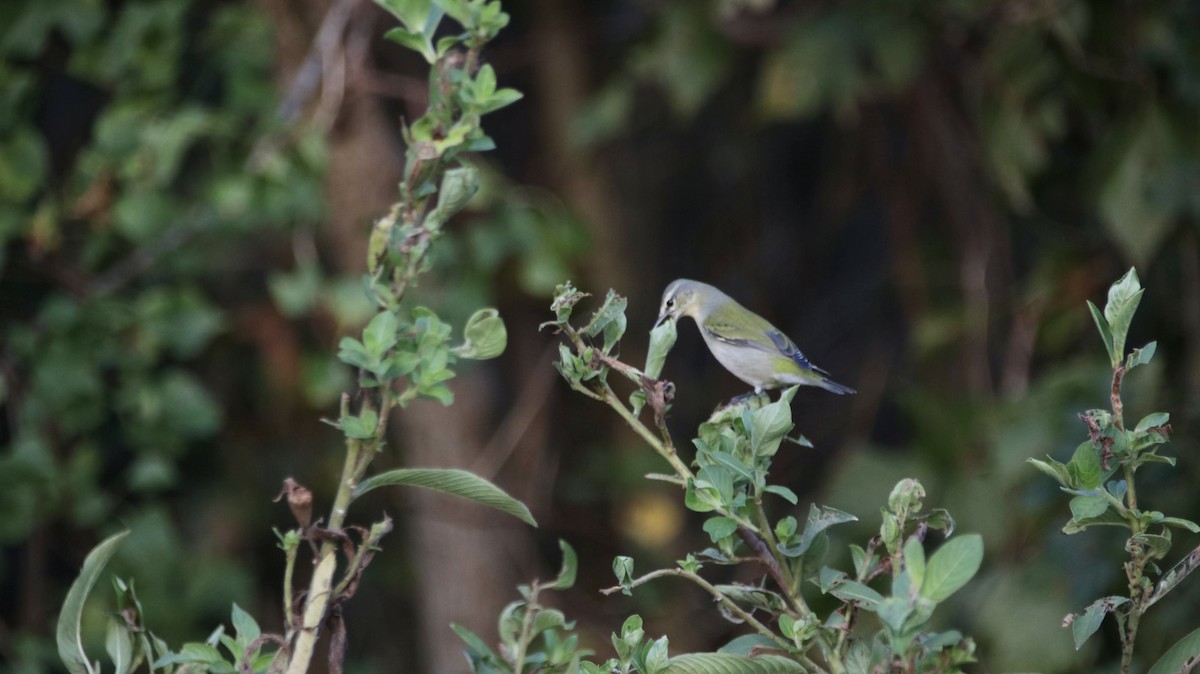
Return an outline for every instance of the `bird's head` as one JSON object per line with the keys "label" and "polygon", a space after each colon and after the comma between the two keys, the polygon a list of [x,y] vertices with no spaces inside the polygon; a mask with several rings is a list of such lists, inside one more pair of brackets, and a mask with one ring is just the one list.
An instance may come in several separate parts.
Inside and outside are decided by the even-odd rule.
{"label": "bird's head", "polygon": [[698,315],[707,285],[699,282],[683,279],[679,279],[668,285],[663,294],[659,315],[655,325],[656,327],[667,320],[676,320],[682,316],[690,316],[694,318]]}

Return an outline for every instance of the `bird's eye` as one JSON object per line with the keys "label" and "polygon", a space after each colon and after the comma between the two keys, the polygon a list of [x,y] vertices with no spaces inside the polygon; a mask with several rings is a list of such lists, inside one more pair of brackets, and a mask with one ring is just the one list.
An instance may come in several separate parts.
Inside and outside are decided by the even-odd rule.
{"label": "bird's eye", "polygon": [[672,298],[667,300],[666,305],[669,308],[673,307],[676,301]]}

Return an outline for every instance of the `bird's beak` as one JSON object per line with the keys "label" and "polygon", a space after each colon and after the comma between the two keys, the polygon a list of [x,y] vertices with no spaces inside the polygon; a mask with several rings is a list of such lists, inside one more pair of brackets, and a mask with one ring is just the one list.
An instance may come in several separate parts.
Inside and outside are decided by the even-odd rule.
{"label": "bird's beak", "polygon": [[653,328],[656,328],[660,326],[669,319],[673,319],[674,318],[671,312],[665,312],[660,314],[655,323]]}

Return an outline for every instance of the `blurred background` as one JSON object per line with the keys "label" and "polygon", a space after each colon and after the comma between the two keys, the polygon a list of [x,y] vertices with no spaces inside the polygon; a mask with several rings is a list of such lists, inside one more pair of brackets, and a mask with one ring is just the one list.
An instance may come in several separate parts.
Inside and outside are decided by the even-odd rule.
{"label": "blurred background", "polygon": [[[350,672],[465,672],[460,646],[447,624],[458,621],[494,642],[496,617],[519,583],[556,572],[560,536],[582,554],[577,587],[552,598],[604,659],[625,615],[641,613],[649,635],[669,634],[672,652],[715,648],[741,631],[719,619],[706,594],[681,582],[663,579],[626,597],[603,597],[614,553],[632,555],[643,572],[708,545],[676,488],[641,477],[665,468],[610,411],[568,390],[550,366],[557,339],[542,331],[553,286],[567,279],[599,297],[610,287],[629,297],[629,330],[620,355],[639,366],[663,286],[678,276],[711,281],[788,332],[811,359],[860,392],[851,398],[802,389],[793,405],[797,426],[816,446],[784,448],[771,477],[811,500],[858,514],[861,525],[839,528],[835,550],[870,536],[893,483],[918,476],[931,498],[986,541],[985,568],[940,618],[978,640],[982,671],[1115,672],[1116,632],[1111,623],[1077,653],[1062,617],[1124,587],[1118,531],[1062,536],[1068,498],[1024,461],[1049,454],[1064,461],[1087,434],[1076,413],[1108,403],[1105,353],[1085,306],[1134,264],[1147,289],[1129,344],[1158,340],[1158,357],[1126,382],[1127,417],[1170,411],[1179,466],[1143,470],[1148,507],[1185,517],[1200,517],[1195,431],[1200,402],[1200,5],[1186,0],[506,0],[513,22],[483,56],[524,99],[484,120],[499,150],[479,157],[485,188],[439,245],[418,297],[458,325],[477,306],[496,305],[508,323],[509,349],[499,360],[460,367],[452,408],[422,400],[397,416],[381,466],[463,467],[490,478],[530,506],[541,527],[415,490],[372,493],[350,516],[364,523],[387,510],[398,522],[347,609]],[[399,124],[424,108],[426,64],[381,36],[395,21],[367,0],[215,2],[192,0],[7,0],[0,7],[0,667],[15,672],[59,672],[52,635],[59,604],[88,550],[107,533],[132,528],[113,569],[135,580],[151,626],[172,644],[204,639],[237,601],[269,631],[280,630],[282,557],[271,529],[292,524],[285,506],[271,501],[289,475],[311,488],[326,511],[342,455],[337,431],[322,424],[353,379],[333,353],[370,313],[360,282],[370,224],[394,199],[404,156]],[[678,386],[670,425],[681,448],[712,409],[745,387],[714,362],[688,322],[663,374]],[[1199,622],[1200,582],[1189,581],[1147,616],[1139,638],[1142,669]],[[1170,562],[1187,553],[1200,537],[1179,535]],[[101,619],[112,598],[101,582],[92,613]]]}

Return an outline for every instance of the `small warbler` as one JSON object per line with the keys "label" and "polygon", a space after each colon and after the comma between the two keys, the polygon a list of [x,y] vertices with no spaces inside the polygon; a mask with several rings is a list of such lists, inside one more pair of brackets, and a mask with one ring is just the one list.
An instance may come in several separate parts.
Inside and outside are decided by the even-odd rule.
{"label": "small warbler", "polygon": [[663,293],[662,304],[656,326],[668,320],[677,320],[684,315],[694,319],[709,350],[724,367],[738,378],[754,387],[754,393],[789,385],[811,385],[838,394],[854,394],[856,390],[830,380],[828,372],[812,364],[790,339],[766,320],[749,310],[715,287],[698,281],[680,279],[669,284]]}

